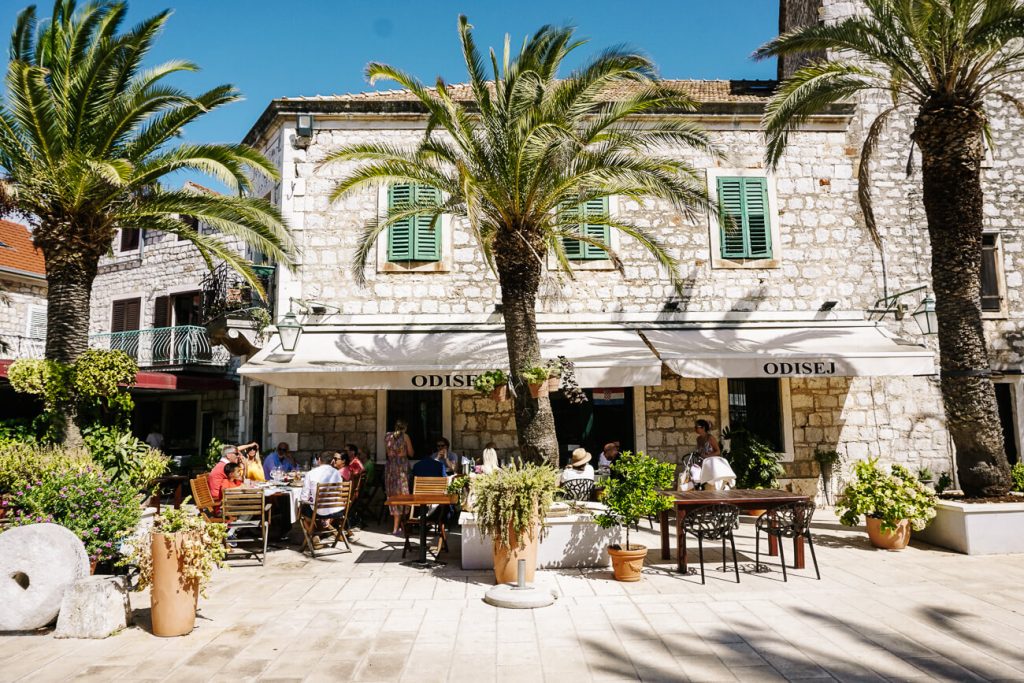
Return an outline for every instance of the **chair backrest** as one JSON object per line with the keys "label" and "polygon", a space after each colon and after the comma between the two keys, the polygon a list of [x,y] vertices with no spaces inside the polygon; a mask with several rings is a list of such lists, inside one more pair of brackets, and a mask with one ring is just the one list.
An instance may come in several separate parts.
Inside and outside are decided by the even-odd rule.
{"label": "chair backrest", "polygon": [[594,486],[594,481],[589,479],[575,479],[564,482],[561,486],[565,499],[577,501],[585,501],[590,500],[593,494]]}
{"label": "chair backrest", "polygon": [[217,506],[213,500],[208,481],[208,475],[204,474],[198,476],[194,479],[190,480],[190,485],[193,496],[193,501],[200,510],[210,512]]}
{"label": "chair backrest", "polygon": [[447,477],[415,477],[413,484],[413,494],[431,494],[446,495],[448,482]]}
{"label": "chair backrest", "polygon": [[222,503],[222,514],[225,519],[231,519],[246,516],[257,518],[263,523],[265,519],[265,495],[263,490],[235,487],[224,489]]}
{"label": "chair backrest", "polygon": [[366,474],[364,471],[353,476],[351,480],[351,497],[354,502],[358,498],[364,482]]}
{"label": "chair backrest", "polygon": [[319,513],[321,510],[335,508],[343,508],[348,505],[351,497],[352,485],[351,481],[343,481],[334,483],[321,483],[317,484],[314,501],[314,513]]}
{"label": "chair backrest", "polygon": [[699,535],[707,539],[719,539],[738,526],[739,508],[734,505],[726,503],[716,503],[696,508],[687,512],[684,521],[684,526],[687,531]]}
{"label": "chair backrest", "polygon": [[815,509],[814,503],[808,500],[780,505],[770,509],[765,513],[766,523],[769,529],[782,536],[793,537],[806,533],[812,520]]}

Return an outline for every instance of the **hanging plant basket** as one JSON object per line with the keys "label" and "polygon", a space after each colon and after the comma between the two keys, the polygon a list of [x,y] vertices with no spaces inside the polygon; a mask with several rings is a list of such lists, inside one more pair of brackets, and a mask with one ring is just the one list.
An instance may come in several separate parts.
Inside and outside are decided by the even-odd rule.
{"label": "hanging plant basket", "polygon": [[550,377],[547,381],[547,389],[549,393],[557,392],[559,390],[561,382],[561,377]]}
{"label": "hanging plant basket", "polygon": [[490,399],[500,403],[508,400],[508,389],[507,385],[503,384],[496,387],[490,392]]}
{"label": "hanging plant basket", "polygon": [[544,382],[536,383],[531,383],[527,385],[531,396],[534,398],[544,397],[549,395],[549,380],[545,380]]}
{"label": "hanging plant basket", "polygon": [[508,377],[503,370],[497,369],[484,372],[474,378],[473,387],[479,392],[487,396],[497,402],[502,402],[508,400]]}

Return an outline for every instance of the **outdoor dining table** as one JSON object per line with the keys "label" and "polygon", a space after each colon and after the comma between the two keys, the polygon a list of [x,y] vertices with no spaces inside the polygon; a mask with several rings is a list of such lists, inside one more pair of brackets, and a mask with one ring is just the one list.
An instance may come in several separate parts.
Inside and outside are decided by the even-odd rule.
{"label": "outdoor dining table", "polygon": [[[666,490],[661,494],[672,498],[676,516],[677,565],[679,572],[687,572],[684,523],[687,510],[716,503],[726,503],[734,505],[743,510],[770,508],[784,504],[808,500],[809,497],[777,489],[731,489],[727,490],[685,491]],[[660,513],[661,555],[663,560],[671,559],[669,532],[669,509]],[[794,562],[796,568],[804,568],[805,562],[803,536],[795,536],[794,541]],[[769,533],[768,537],[769,555],[778,555],[778,540]]]}
{"label": "outdoor dining table", "polygon": [[277,484],[269,482],[261,486],[265,493],[266,498],[285,496],[289,498],[288,505],[290,520],[290,525],[294,525],[297,520],[299,499],[302,489],[301,487],[293,486],[286,484]]}
{"label": "outdoor dining table", "polygon": [[[418,507],[428,507],[432,505],[452,505],[458,502],[458,495],[426,494],[420,494],[405,494],[390,496],[385,502],[386,506],[409,507],[411,511]],[[424,518],[420,524],[420,533],[418,558],[402,564],[419,568],[429,568],[446,564],[442,561],[432,561],[427,558],[427,524]]]}

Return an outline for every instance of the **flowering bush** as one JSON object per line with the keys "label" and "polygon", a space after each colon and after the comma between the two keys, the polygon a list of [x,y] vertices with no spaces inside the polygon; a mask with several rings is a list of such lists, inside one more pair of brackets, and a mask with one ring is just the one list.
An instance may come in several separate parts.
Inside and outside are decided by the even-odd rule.
{"label": "flowering bush", "polygon": [[53,476],[66,473],[76,473],[92,465],[93,461],[88,450],[53,446],[43,446],[30,443],[9,443],[0,445],[0,494],[12,492],[40,480],[47,480]]}
{"label": "flowering bush", "polygon": [[118,555],[120,544],[137,528],[141,515],[140,496],[130,484],[112,481],[106,474],[91,466],[78,470],[66,468],[62,471],[51,471],[39,479],[22,483],[9,492],[6,503],[14,508],[11,523],[12,527],[38,523],[55,523],[69,529],[81,539],[91,560],[100,561],[111,560]]}
{"label": "flowering bush", "polygon": [[841,523],[848,526],[857,526],[862,515],[880,519],[882,531],[894,531],[898,522],[907,519],[914,530],[923,530],[935,515],[936,495],[904,467],[896,464],[891,466],[891,473],[885,474],[878,465],[878,458],[854,463],[855,479],[844,488],[836,502],[836,512],[840,514]]}

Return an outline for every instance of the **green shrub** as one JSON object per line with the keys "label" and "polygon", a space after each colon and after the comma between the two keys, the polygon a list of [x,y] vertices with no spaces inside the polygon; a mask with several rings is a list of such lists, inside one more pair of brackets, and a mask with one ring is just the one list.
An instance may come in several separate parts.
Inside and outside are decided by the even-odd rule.
{"label": "green shrub", "polygon": [[82,472],[94,464],[89,451],[83,448],[76,449],[59,446],[40,445],[29,443],[13,443],[0,446],[0,493],[7,493],[24,488],[28,484],[62,474]]}
{"label": "green shrub", "polygon": [[530,384],[540,384],[546,381],[549,377],[549,371],[547,367],[543,366],[534,366],[530,367],[527,367],[520,370],[520,376],[525,383]]}
{"label": "green shrub", "polygon": [[595,516],[595,522],[604,529],[622,525],[626,533],[626,550],[630,550],[629,527],[637,523],[641,517],[656,515],[672,506],[672,500],[657,491],[673,488],[675,464],[662,462],[641,452],[633,453],[625,450],[610,467],[614,476],[607,480],[603,500],[609,511]]}
{"label": "green shrub", "polygon": [[841,523],[848,526],[858,526],[862,515],[879,519],[883,531],[893,531],[901,520],[909,520],[914,530],[923,530],[935,515],[936,495],[904,467],[896,464],[891,466],[891,472],[887,474],[878,466],[878,457],[864,461],[854,463],[854,480],[846,485],[836,501],[836,511],[840,516]]}
{"label": "green shrub", "polygon": [[12,419],[0,421],[0,447],[15,444],[36,444],[39,440],[37,434],[30,421],[23,419]]}
{"label": "green shrub", "polygon": [[778,478],[786,472],[780,462],[780,455],[764,440],[756,434],[743,427],[723,431],[722,438],[730,440],[729,461],[737,477],[737,487],[744,489],[770,489],[778,487]]}
{"label": "green shrub", "polygon": [[90,559],[98,561],[111,560],[118,556],[121,543],[133,533],[141,518],[140,497],[136,489],[126,482],[114,481],[100,470],[88,466],[78,471],[68,469],[50,472],[38,479],[25,483],[9,493],[8,504],[15,507],[11,518],[11,527],[39,523],[55,523],[69,529],[83,541]]}
{"label": "green shrub", "polygon": [[170,463],[170,458],[135,437],[128,431],[113,427],[92,427],[83,431],[83,437],[95,463],[104,470],[114,480],[126,482],[140,492],[147,490],[155,479],[166,473]]}
{"label": "green shrub", "polygon": [[528,535],[535,528],[543,525],[544,516],[552,504],[554,495],[558,488],[558,472],[548,465],[518,464],[472,478],[471,491],[475,500],[474,507],[481,533],[492,537],[496,545],[507,550],[512,548],[510,531],[514,531],[518,539],[517,548],[523,548]]}
{"label": "green shrub", "polygon": [[1018,462],[1011,468],[1012,490],[1019,492],[1024,492],[1024,462]]}

